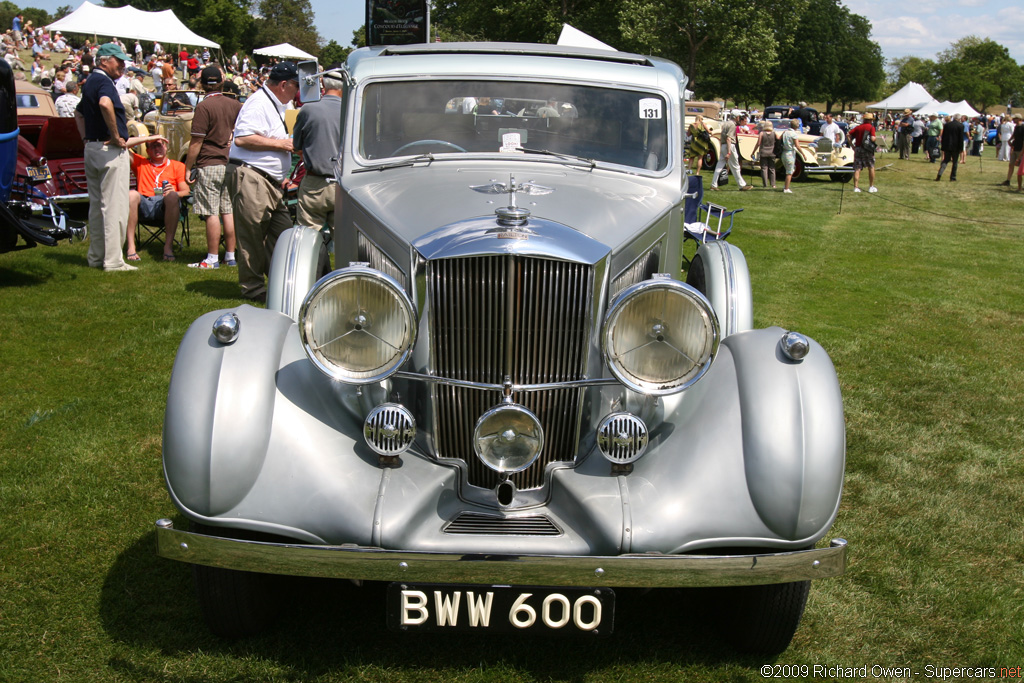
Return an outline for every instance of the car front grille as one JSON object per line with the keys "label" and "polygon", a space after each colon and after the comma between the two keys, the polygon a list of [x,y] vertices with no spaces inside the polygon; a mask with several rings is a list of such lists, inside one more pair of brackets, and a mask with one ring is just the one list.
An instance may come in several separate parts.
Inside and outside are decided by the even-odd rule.
{"label": "car front grille", "polygon": [[[428,267],[428,297],[431,313],[431,341],[435,376],[487,384],[502,384],[508,377],[513,384],[534,384],[579,380],[585,377],[593,285],[593,268],[588,265],[545,259],[502,255],[429,261]],[[435,384],[432,392],[435,409],[435,443],[438,457],[461,459],[467,463],[469,485],[492,489],[499,481],[498,475],[480,462],[473,450],[472,434],[479,416],[502,401],[502,392]],[[534,465],[510,478],[519,490],[542,487],[545,466],[550,462],[574,460],[578,443],[582,389],[556,389],[544,391],[514,393],[512,399],[532,411],[540,420],[545,436],[545,448]]]}

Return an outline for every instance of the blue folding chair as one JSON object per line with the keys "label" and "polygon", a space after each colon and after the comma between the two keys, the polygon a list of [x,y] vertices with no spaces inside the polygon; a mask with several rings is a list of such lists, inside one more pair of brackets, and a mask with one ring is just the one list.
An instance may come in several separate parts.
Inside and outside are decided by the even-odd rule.
{"label": "blue folding chair", "polygon": [[701,175],[692,175],[687,177],[688,182],[687,191],[684,196],[683,259],[688,268],[691,260],[685,256],[685,245],[688,240],[693,240],[699,249],[699,244],[727,239],[734,226],[734,216],[744,209],[729,210],[722,206],[708,202],[703,204],[704,190]]}

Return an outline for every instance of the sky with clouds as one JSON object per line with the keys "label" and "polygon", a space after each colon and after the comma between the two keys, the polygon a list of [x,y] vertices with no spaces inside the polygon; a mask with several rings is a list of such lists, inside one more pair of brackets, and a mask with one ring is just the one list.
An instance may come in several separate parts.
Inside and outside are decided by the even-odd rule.
{"label": "sky with clouds", "polygon": [[[881,46],[884,56],[888,59],[910,55],[933,59],[954,42],[967,35],[989,38],[1005,46],[1016,61],[1024,65],[1024,0],[914,0],[907,2],[888,0],[844,0],[844,4],[853,12],[869,19],[873,27],[872,37]],[[325,40],[334,40],[344,47],[350,45],[353,32],[364,24],[365,0],[311,0],[318,31]],[[53,12],[59,5],[68,4],[68,0],[34,0],[31,5]],[[81,4],[72,0],[72,7]]]}

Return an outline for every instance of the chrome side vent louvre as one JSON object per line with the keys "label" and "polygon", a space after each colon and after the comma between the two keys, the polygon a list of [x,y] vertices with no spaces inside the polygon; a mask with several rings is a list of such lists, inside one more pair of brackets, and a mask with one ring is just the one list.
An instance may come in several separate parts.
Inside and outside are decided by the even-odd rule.
{"label": "chrome side vent louvre", "polygon": [[408,290],[408,280],[405,273],[375,244],[361,232],[357,232],[357,257],[356,261],[368,263],[369,266],[390,276],[400,283],[404,289]]}
{"label": "chrome side vent louvre", "polygon": [[611,284],[610,295],[612,299],[620,292],[630,286],[648,280],[656,273],[660,272],[660,259],[661,243],[660,241],[639,257],[616,277]]}
{"label": "chrome side vent louvre", "polygon": [[560,528],[546,516],[540,515],[505,517],[501,517],[471,512],[463,512],[445,526],[443,532],[447,534],[517,536],[557,536],[562,534]]}

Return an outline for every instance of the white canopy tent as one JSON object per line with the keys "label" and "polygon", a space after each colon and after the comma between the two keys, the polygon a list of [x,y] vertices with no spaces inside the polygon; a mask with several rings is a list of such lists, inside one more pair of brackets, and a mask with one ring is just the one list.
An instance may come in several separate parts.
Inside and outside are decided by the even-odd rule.
{"label": "white canopy tent", "polygon": [[569,46],[616,51],[616,49],[600,41],[568,24],[563,24],[562,30],[558,39],[557,45],[564,46]]}
{"label": "white canopy tent", "polygon": [[898,110],[908,109],[915,110],[920,109],[934,100],[923,86],[915,82],[911,81],[891,96],[878,103],[867,105],[867,109]]}
{"label": "white canopy tent", "polygon": [[948,101],[941,103],[940,107],[944,107],[944,111],[949,114],[964,115],[971,117],[975,117],[981,114],[968,104],[965,99],[960,101],[955,103]]}
{"label": "white canopy tent", "polygon": [[188,29],[176,16],[172,10],[153,12],[142,11],[130,6],[116,8],[102,7],[86,0],[77,10],[59,20],[48,25],[48,30],[99,36],[125,38],[153,41],[160,41],[168,44],[220,48],[219,44],[204,38]]}
{"label": "white canopy tent", "polygon": [[282,43],[277,45],[256,49],[252,53],[256,55],[293,59],[316,60],[316,57],[288,43]]}
{"label": "white canopy tent", "polygon": [[928,116],[932,114],[947,113],[940,102],[933,98],[930,102],[914,111],[914,116]]}

